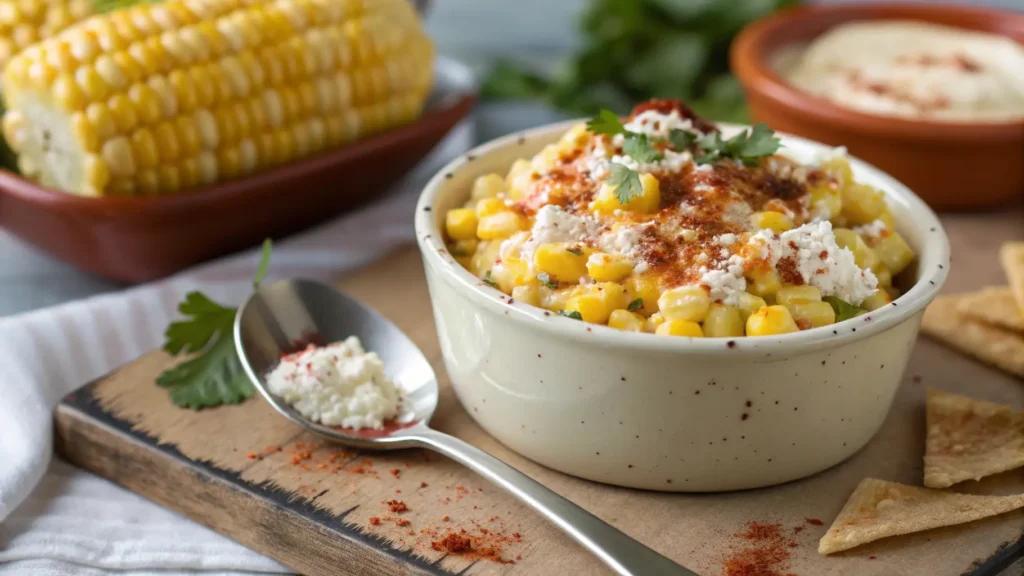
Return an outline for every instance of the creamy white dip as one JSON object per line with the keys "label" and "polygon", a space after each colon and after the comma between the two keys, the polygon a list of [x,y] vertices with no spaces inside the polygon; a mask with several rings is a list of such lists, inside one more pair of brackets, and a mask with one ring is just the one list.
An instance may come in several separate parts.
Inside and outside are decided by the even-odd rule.
{"label": "creamy white dip", "polygon": [[796,87],[845,107],[871,113],[920,119],[960,122],[980,121],[1005,122],[1024,120],[1024,47],[1007,37],[921,22],[892,20],[857,22],[836,27],[802,48],[781,51],[775,62],[777,71]]}

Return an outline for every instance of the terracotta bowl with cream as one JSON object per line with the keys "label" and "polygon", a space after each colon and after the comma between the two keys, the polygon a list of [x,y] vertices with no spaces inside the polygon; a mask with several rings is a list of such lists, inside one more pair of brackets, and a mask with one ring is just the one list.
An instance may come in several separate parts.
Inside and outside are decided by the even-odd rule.
{"label": "terracotta bowl with cream", "polygon": [[[762,487],[808,476],[843,461],[869,442],[886,417],[917,337],[921,315],[946,278],[949,264],[949,242],[935,214],[902,183],[866,162],[851,158],[854,177],[883,191],[898,230],[918,256],[901,296],[882,308],[835,324],[782,335],[731,339],[670,337],[621,331],[572,319],[514,300],[484,283],[457,262],[444,243],[445,213],[465,203],[477,176],[506,172],[516,159],[528,158],[559,139],[575,122],[539,128],[484,144],[449,164],[428,183],[417,205],[415,224],[446,370],[460,402],[481,427],[510,448],[542,465],[579,477],[621,486],[666,491],[716,491]],[[804,163],[831,151],[831,147],[780,133],[788,154]],[[741,127],[721,126],[725,137],[736,133]]]}
{"label": "terracotta bowl with cream", "polygon": [[[1024,116],[1018,114],[963,116],[952,121],[948,116],[949,98],[942,96],[926,102],[914,101],[915,95],[900,92],[898,83],[877,82],[866,67],[850,72],[850,92],[863,89],[867,98],[890,103],[897,109],[908,103],[921,108],[919,115],[883,113],[877,106],[850,106],[850,93],[827,98],[797,87],[780,68],[780,56],[807,47],[836,29],[856,23],[895,22],[953,27],[968,34],[987,33],[996,42],[1009,40],[1010,51],[1015,52],[1024,41],[1024,14],[987,8],[944,5],[859,4],[855,5],[802,6],[784,10],[748,26],[736,39],[731,50],[731,67],[745,89],[752,117],[774,128],[833,145],[845,145],[851,153],[884,169],[918,193],[931,207],[942,210],[990,209],[1024,197]],[[925,81],[935,81],[943,66],[960,66],[962,73],[977,78],[998,66],[1006,44],[986,59],[985,53],[965,55],[958,51],[960,40],[952,40],[936,51],[919,50],[910,33],[906,34],[907,53],[895,58],[891,65],[904,67],[898,73],[922,69]],[[868,44],[857,50],[845,49],[859,59],[873,51],[898,50],[893,33],[888,38],[863,36]],[[952,76],[947,85],[954,96],[966,83]]]}

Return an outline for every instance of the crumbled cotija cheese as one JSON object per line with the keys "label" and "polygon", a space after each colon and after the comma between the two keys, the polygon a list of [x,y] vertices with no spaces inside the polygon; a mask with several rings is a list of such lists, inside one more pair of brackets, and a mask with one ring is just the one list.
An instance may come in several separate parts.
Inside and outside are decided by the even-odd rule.
{"label": "crumbled cotija cheese", "polygon": [[710,298],[714,301],[719,301],[727,305],[738,306],[740,302],[738,296],[746,291],[746,281],[744,277],[744,259],[737,255],[732,255],[727,261],[722,263],[723,269],[708,270],[704,267],[700,268],[703,274],[699,283],[710,288]]}
{"label": "crumbled cotija cheese", "polygon": [[383,363],[376,353],[365,352],[358,337],[351,336],[345,340],[320,347],[310,345],[303,351],[285,356],[266,378],[267,386],[270,392],[280,397],[305,417],[326,425],[357,429],[368,428],[381,429],[387,421],[399,415],[400,391],[386,375]]}
{"label": "crumbled cotija cheese", "polygon": [[629,122],[624,125],[627,131],[646,135],[652,138],[667,138],[672,130],[683,130],[702,135],[700,131],[695,128],[691,120],[683,117],[677,110],[673,110],[666,114],[656,110],[647,110],[632,118]]}
{"label": "crumbled cotija cheese", "polygon": [[537,246],[548,243],[559,242],[587,242],[599,234],[603,226],[597,219],[590,216],[581,216],[567,212],[559,206],[549,204],[542,207],[538,210],[531,232],[530,239],[523,243],[520,250],[521,256],[528,261],[532,260],[532,255]]}
{"label": "crumbled cotija cheese", "polygon": [[649,265],[640,258],[640,240],[645,227],[651,226],[651,224],[640,224],[638,225],[625,225],[604,233],[599,238],[598,245],[602,251],[612,254],[624,255],[635,262],[634,272],[639,273],[647,271]]}
{"label": "crumbled cotija cheese", "polygon": [[857,306],[877,289],[877,279],[871,270],[862,270],[856,265],[853,254],[849,249],[839,247],[836,243],[830,222],[824,221],[804,225],[777,235],[770,230],[762,230],[750,238],[750,243],[761,243],[762,254],[776,267],[781,259],[793,259],[795,267],[806,283],[819,288],[823,296],[834,296]]}

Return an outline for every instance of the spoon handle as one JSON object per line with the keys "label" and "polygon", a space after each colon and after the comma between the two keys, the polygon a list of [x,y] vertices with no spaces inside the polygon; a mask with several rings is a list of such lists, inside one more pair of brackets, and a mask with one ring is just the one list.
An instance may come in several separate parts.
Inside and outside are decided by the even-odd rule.
{"label": "spoon handle", "polygon": [[659,575],[698,576],[697,574],[669,560],[514,468],[468,443],[443,433],[428,429],[406,437],[421,446],[443,454],[466,466],[523,501],[556,525],[621,576],[648,576]]}

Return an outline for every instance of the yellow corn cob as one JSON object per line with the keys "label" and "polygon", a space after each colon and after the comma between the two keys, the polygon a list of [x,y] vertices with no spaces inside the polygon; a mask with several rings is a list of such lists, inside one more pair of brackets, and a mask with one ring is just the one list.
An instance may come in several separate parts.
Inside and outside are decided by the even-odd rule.
{"label": "yellow corn cob", "polygon": [[[0,70],[4,67],[11,58],[21,50],[43,39],[49,38],[64,29],[96,13],[92,0],[0,0]],[[56,62],[70,62],[69,54],[55,53],[50,57]]]}
{"label": "yellow corn cob", "polygon": [[2,87],[8,108],[3,119],[4,133],[26,175],[66,192],[95,196],[126,194],[167,195],[199,185],[227,180],[316,153],[413,120],[419,115],[431,86],[433,48],[408,0],[169,0],[161,3],[140,5],[92,18],[16,54],[3,71]]}

